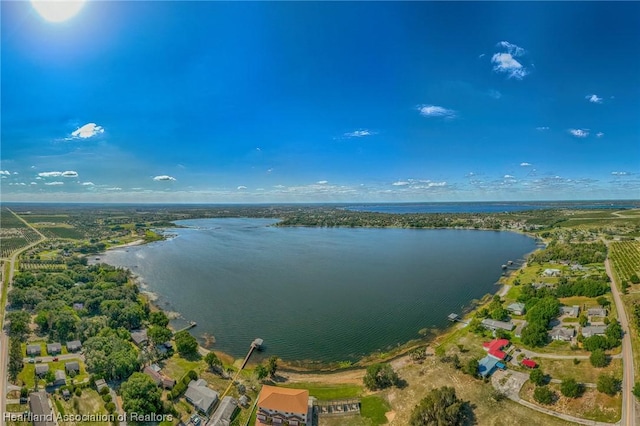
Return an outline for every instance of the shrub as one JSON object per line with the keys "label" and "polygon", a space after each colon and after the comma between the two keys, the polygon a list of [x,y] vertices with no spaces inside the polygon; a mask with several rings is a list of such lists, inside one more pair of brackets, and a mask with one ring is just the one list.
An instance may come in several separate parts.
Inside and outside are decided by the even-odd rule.
{"label": "shrub", "polygon": [[608,358],[605,353],[602,349],[596,349],[591,353],[590,357],[590,361],[593,366],[599,368],[605,367],[608,363]]}
{"label": "shrub", "polygon": [[576,398],[580,396],[584,393],[584,388],[583,384],[579,383],[573,378],[570,378],[563,381],[561,385],[561,393],[565,396],[571,398]]}
{"label": "shrub", "polygon": [[618,392],[620,388],[620,381],[613,376],[603,374],[598,377],[597,384],[597,390],[602,393],[612,396]]}
{"label": "shrub", "polygon": [[549,405],[553,403],[555,397],[555,393],[546,386],[535,387],[537,388],[534,391],[534,398],[537,402],[542,404]]}

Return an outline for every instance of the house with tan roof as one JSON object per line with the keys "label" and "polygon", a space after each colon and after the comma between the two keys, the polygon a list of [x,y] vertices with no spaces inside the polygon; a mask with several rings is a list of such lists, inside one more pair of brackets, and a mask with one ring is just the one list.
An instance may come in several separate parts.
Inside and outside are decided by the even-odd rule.
{"label": "house with tan roof", "polygon": [[255,426],[259,426],[277,424],[287,424],[291,426],[300,426],[311,425],[310,419],[312,418],[311,413],[312,408],[309,404],[309,394],[308,390],[277,387],[264,385],[258,398],[257,405],[257,414]]}

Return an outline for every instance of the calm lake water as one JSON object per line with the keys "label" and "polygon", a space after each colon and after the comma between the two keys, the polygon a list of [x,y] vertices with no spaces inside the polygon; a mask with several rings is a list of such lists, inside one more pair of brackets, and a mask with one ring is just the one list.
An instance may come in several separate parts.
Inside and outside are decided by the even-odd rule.
{"label": "calm lake water", "polygon": [[159,306],[198,323],[192,331],[197,338],[208,332],[216,338],[214,348],[239,357],[245,354],[253,338],[263,338],[267,347],[264,356],[275,354],[287,360],[305,360],[332,361],[355,360],[374,351],[387,349],[419,337],[418,331],[423,328],[446,327],[448,313],[458,312],[472,300],[497,290],[495,284],[501,274],[501,265],[510,260],[517,261],[536,248],[536,240],[516,233],[466,230],[349,229],[329,228],[283,228],[268,226],[276,222],[268,219],[203,219],[176,222],[188,228],[170,230],[176,237],[166,241],[111,251],[100,256],[101,261],[129,268],[141,277],[147,290],[157,294]]}

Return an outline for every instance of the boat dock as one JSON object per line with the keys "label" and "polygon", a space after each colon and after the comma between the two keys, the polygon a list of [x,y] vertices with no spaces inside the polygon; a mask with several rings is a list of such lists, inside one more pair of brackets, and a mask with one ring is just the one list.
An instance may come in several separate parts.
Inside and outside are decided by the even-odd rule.
{"label": "boat dock", "polygon": [[174,335],[179,332],[189,330],[197,326],[197,323],[194,321],[189,321],[187,326],[184,327],[174,332]]}
{"label": "boat dock", "polygon": [[459,322],[464,324],[468,324],[468,322],[463,320],[459,315],[455,313],[452,313],[447,316],[448,320],[452,322]]}
{"label": "boat dock", "polygon": [[260,350],[264,342],[263,339],[257,338],[251,343],[250,348],[239,369],[227,388],[224,393],[220,396],[220,400],[226,396],[229,392],[234,383],[237,382],[239,375],[246,365],[252,354],[255,349]]}

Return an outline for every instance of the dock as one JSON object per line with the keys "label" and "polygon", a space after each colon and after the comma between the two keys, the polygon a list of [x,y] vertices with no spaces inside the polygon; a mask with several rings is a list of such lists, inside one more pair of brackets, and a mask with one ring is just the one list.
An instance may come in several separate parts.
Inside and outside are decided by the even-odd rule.
{"label": "dock", "polygon": [[187,326],[184,327],[174,332],[174,335],[179,332],[189,330],[197,326],[197,323],[194,321],[189,321]]}
{"label": "dock", "polygon": [[264,342],[263,339],[257,338],[251,343],[250,348],[239,369],[233,379],[228,386],[224,393],[220,396],[220,400],[226,396],[229,392],[234,383],[237,382],[239,375],[246,365],[252,354],[254,350],[258,349],[259,350],[262,346]]}
{"label": "dock", "polygon": [[468,322],[463,320],[459,315],[455,313],[452,313],[447,316],[448,320],[452,322],[459,322],[463,324],[467,324],[468,326]]}

